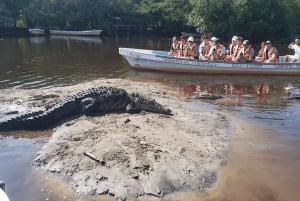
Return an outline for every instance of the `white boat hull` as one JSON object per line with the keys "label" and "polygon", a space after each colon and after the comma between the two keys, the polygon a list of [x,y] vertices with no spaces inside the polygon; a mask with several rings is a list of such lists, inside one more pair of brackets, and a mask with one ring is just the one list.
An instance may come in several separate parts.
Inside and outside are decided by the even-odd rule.
{"label": "white boat hull", "polygon": [[43,29],[29,29],[29,33],[34,36],[44,36],[45,34],[45,30]]}
{"label": "white boat hull", "polygon": [[119,48],[119,54],[123,56],[127,60],[131,67],[138,69],[151,70],[174,72],[193,73],[209,73],[232,74],[267,74],[290,75],[300,75],[300,63],[243,63],[221,62],[204,61],[192,59],[172,57],[168,57],[168,52],[164,51],[147,50],[128,48]]}
{"label": "white boat hull", "polygon": [[0,201],[9,201],[9,199],[4,191],[0,188]]}
{"label": "white boat hull", "polygon": [[60,35],[77,36],[99,36],[101,34],[102,30],[94,30],[78,31],[72,31],[56,30],[51,30],[48,32],[52,35]]}

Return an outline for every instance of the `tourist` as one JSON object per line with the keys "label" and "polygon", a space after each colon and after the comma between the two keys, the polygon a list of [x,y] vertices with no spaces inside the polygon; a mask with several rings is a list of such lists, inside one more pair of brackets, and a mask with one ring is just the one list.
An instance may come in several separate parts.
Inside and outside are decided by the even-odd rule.
{"label": "tourist", "polygon": [[210,61],[223,61],[224,57],[225,59],[226,52],[226,48],[220,43],[220,39],[218,38],[216,38],[216,39],[212,41],[212,46],[209,53],[208,57]]}
{"label": "tourist", "polygon": [[178,37],[173,37],[172,40],[171,48],[169,54],[167,55],[172,56],[177,56],[179,51],[179,48],[180,44],[177,38]]}
{"label": "tourist", "polygon": [[187,46],[188,46],[186,37],[185,36],[181,36],[180,38],[180,42],[178,54],[178,57],[186,57],[187,51]]}
{"label": "tourist", "polygon": [[274,63],[278,62],[278,52],[276,48],[272,46],[272,42],[268,40],[268,41],[265,42],[266,46],[264,53],[264,62],[267,63]]}
{"label": "tourist", "polygon": [[188,41],[187,47],[186,51],[187,51],[185,55],[186,55],[186,57],[194,59],[198,59],[199,57],[199,47],[195,41],[193,36],[189,37],[187,41]]}
{"label": "tourist", "polygon": [[208,60],[209,58],[208,56],[210,51],[211,45],[211,43],[209,39],[209,36],[203,36],[202,43],[200,44],[199,51],[199,59],[202,60]]}
{"label": "tourist", "polygon": [[234,52],[234,48],[236,48],[238,38],[237,36],[233,36],[232,39],[232,41],[230,45],[229,44],[229,48],[226,52],[226,58],[225,56],[224,61],[228,62],[232,61],[232,59]]}
{"label": "tourist", "polygon": [[248,40],[244,40],[242,44],[242,47],[239,52],[237,57],[235,58],[234,62],[253,62],[255,56],[255,52],[253,47],[250,45]]}
{"label": "tourist", "polygon": [[259,62],[260,63],[264,61],[264,54],[266,46],[264,41],[263,43],[262,41],[261,46],[261,48],[258,53],[258,54],[255,58],[255,62]]}
{"label": "tourist", "polygon": [[243,44],[243,39],[242,37],[238,37],[236,41],[236,44],[233,48],[232,61],[235,62],[238,60],[240,51],[243,47],[242,42]]}
{"label": "tourist", "polygon": [[299,36],[295,38],[295,42],[291,43],[288,47],[289,49],[293,49],[295,53],[294,55],[288,55],[284,56],[283,61],[284,62],[290,62],[294,63],[296,62],[300,62],[300,36]]}

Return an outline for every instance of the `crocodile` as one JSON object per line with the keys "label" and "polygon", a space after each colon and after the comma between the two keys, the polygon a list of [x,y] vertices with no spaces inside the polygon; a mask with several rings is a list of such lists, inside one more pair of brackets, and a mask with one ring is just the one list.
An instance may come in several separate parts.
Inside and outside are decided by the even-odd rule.
{"label": "crocodile", "polygon": [[137,93],[129,93],[124,89],[112,87],[101,87],[97,88],[93,88],[80,92],[75,95],[67,97],[66,99],[55,104],[43,110],[21,114],[6,120],[0,123],[0,131],[32,130],[43,130],[52,128],[57,124],[68,119],[76,116],[85,115],[89,116],[101,113],[117,111],[121,112],[138,113],[142,111],[171,115],[171,110],[158,103],[153,99],[148,99]]}

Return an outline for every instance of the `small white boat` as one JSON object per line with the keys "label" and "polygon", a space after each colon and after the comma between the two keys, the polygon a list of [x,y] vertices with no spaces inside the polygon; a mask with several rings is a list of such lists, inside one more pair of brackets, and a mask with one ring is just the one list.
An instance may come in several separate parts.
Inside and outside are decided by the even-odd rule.
{"label": "small white boat", "polygon": [[91,30],[79,31],[75,31],[59,30],[51,30],[49,31],[50,35],[60,35],[77,36],[99,36],[101,34],[102,30]]}
{"label": "small white boat", "polygon": [[195,73],[203,73],[230,74],[265,74],[290,75],[300,75],[300,63],[243,63],[223,62],[205,61],[193,59],[184,58],[176,57],[169,57],[167,51],[161,51],[140,49],[126,48],[119,48],[119,54],[123,56],[128,62],[130,66],[136,69],[148,70],[152,70],[172,72]]}
{"label": "small white boat", "polygon": [[45,30],[44,29],[34,28],[33,29],[29,29],[29,33],[32,35],[37,36],[44,36],[45,34]]}

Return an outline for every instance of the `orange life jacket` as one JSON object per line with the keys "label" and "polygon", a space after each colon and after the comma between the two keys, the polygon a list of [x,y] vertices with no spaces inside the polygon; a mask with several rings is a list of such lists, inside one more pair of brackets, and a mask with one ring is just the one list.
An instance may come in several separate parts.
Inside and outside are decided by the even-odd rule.
{"label": "orange life jacket", "polygon": [[260,49],[257,56],[260,57],[264,57],[264,48]]}
{"label": "orange life jacket", "polygon": [[233,49],[233,56],[236,57],[237,57],[240,52],[240,51],[242,47],[242,45],[238,45],[238,44],[234,46]]}
{"label": "orange life jacket", "polygon": [[186,54],[185,55],[190,58],[198,58],[198,54],[197,56],[195,52],[194,53],[194,48],[195,48],[197,44],[195,43],[191,46],[188,45],[186,50]]}
{"label": "orange life jacket", "polygon": [[238,45],[233,45],[233,44],[232,42],[229,46],[229,55],[233,55],[234,53],[234,47]]}
{"label": "orange life jacket", "polygon": [[250,51],[252,47],[250,44],[246,49],[244,48],[241,49],[241,53],[243,53],[243,55],[246,60],[250,60],[254,58],[251,58]]}
{"label": "orange life jacket", "polygon": [[214,58],[218,58],[220,60],[225,60],[223,59],[227,56],[224,54],[222,56],[221,52],[222,54],[222,49],[225,47],[223,45],[219,45],[219,47],[217,47],[215,52],[214,53]]}
{"label": "orange life jacket", "polygon": [[175,53],[178,53],[180,47],[180,43],[178,41],[176,45],[174,42],[172,42],[171,51]]}
{"label": "orange life jacket", "polygon": [[206,55],[208,55],[211,47],[211,44],[210,43],[206,44],[203,43],[203,46],[201,43],[201,49],[200,50],[201,54],[205,56]]}
{"label": "orange life jacket", "polygon": [[273,54],[275,54],[275,58],[271,61],[274,62],[278,62],[278,52],[276,48],[275,47],[271,47],[271,49],[269,50],[265,49],[264,54],[264,60],[267,60],[273,57]]}
{"label": "orange life jacket", "polygon": [[184,57],[185,57],[187,52],[186,52],[188,45],[187,43],[183,45],[184,44],[180,43],[179,50],[179,56]]}

